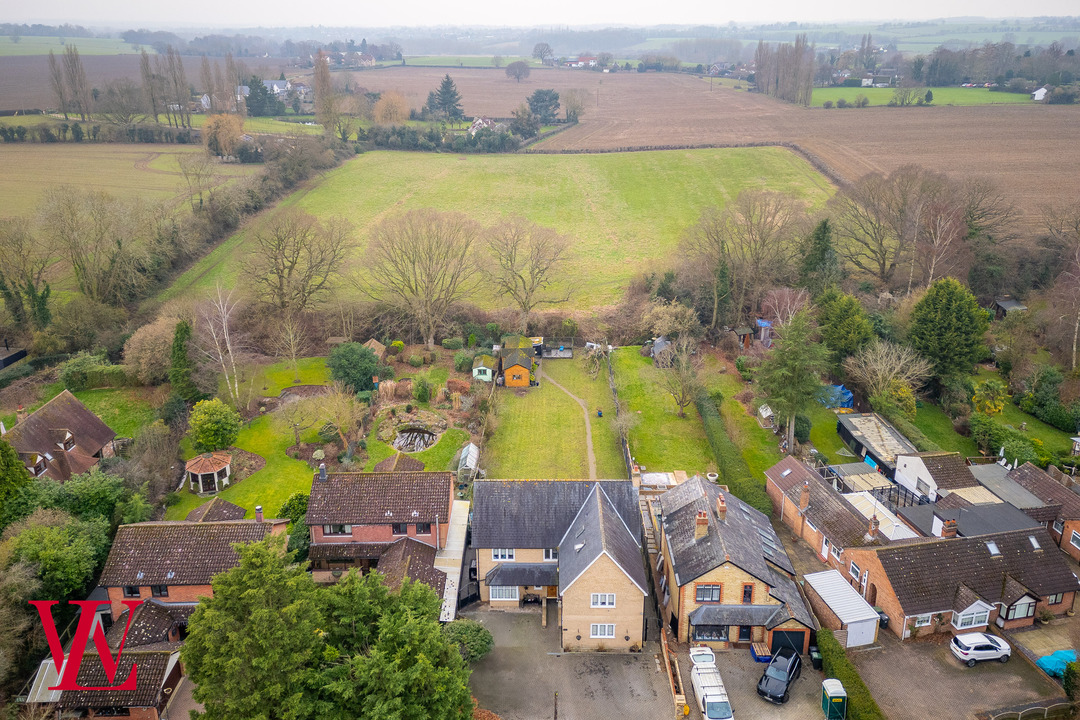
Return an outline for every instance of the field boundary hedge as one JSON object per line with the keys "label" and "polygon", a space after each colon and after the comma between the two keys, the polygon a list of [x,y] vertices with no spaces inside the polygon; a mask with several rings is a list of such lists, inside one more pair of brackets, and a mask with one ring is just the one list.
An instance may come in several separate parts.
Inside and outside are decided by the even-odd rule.
{"label": "field boundary hedge", "polygon": [[763,483],[756,482],[739,449],[727,434],[725,421],[719,412],[713,399],[703,393],[695,401],[711,449],[715,457],[721,478],[735,496],[767,515],[771,515],[772,509],[771,501],[766,492]]}
{"label": "field boundary hedge", "polygon": [[850,720],[887,720],[885,716],[863,681],[856,668],[836,639],[832,631],[823,629],[817,632],[818,649],[822,656],[823,670],[826,677],[838,679],[843,685],[848,697],[847,716]]}

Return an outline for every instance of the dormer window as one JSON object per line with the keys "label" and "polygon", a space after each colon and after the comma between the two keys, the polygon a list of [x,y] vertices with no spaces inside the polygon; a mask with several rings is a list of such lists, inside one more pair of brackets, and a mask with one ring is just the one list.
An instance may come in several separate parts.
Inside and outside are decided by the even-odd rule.
{"label": "dormer window", "polygon": [[37,461],[32,467],[28,468],[29,472],[35,477],[39,477],[46,471],[47,465],[46,459],[42,456],[38,456]]}
{"label": "dormer window", "polygon": [[75,444],[74,439],[72,433],[66,431],[64,439],[61,443],[57,443],[66,451],[70,451],[75,448]]}

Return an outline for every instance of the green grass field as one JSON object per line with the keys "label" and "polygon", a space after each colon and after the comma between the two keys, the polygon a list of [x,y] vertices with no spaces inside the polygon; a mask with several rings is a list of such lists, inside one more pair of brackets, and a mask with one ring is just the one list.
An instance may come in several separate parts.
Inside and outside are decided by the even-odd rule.
{"label": "green grass field", "polygon": [[[1072,444],[1071,433],[1067,433],[1043,422],[1035,417],[1024,412],[1011,401],[1005,403],[1003,411],[995,417],[1005,423],[1019,429],[1022,423],[1026,423],[1026,432],[1029,436],[1041,440],[1049,451],[1066,457],[1071,451]],[[990,370],[980,367],[972,380],[977,385],[990,379],[1004,380],[996,370]]]}
{"label": "green grass field", "polygon": [[753,478],[764,485],[764,471],[782,459],[777,437],[769,430],[761,428],[754,417],[750,415],[739,401],[733,397],[744,389],[745,385],[737,374],[727,373],[716,373],[715,359],[709,358],[705,368],[705,383],[710,390],[719,389],[724,395],[721,410],[728,436],[738,448]]}
{"label": "green grass field", "polygon": [[299,358],[297,364],[299,373],[294,373],[291,363],[281,362],[270,365],[256,367],[251,375],[247,375],[245,382],[250,382],[259,394],[265,397],[276,397],[286,388],[296,385],[324,385],[330,382],[329,370],[326,365],[326,357]]}
{"label": "green grass field", "polygon": [[716,462],[706,439],[703,426],[696,409],[692,406],[686,410],[686,417],[680,418],[673,400],[663,389],[659,371],[653,367],[651,359],[640,355],[636,347],[617,349],[613,354],[616,383],[624,409],[639,414],[641,421],[630,433],[631,454],[639,464],[652,471],[665,472],[684,470],[690,475],[716,470]]}
{"label": "green grass field", "polygon": [[[615,301],[635,274],[664,269],[674,262],[680,238],[707,207],[728,202],[745,188],[766,188],[790,192],[803,199],[810,209],[820,207],[834,189],[803,159],[780,147],[558,156],[540,155],[469,155],[369,152],[326,174],[317,187],[297,193],[280,204],[284,207],[296,206],[320,216],[343,215],[357,226],[362,248],[369,227],[392,213],[423,207],[462,212],[483,224],[493,224],[515,213],[571,236],[574,248],[563,274],[563,285],[574,289],[573,304],[582,308]],[[222,281],[227,287],[240,281],[237,261],[245,254],[244,230],[230,238],[182,276],[159,299],[166,299],[204,290]],[[479,296],[477,302],[492,308],[494,298]]]}
{"label": "green grass field", "polygon": [[[543,372],[586,403],[589,413],[598,478],[625,478],[626,470],[620,449],[618,433],[613,424],[614,416],[614,406],[605,368],[594,381],[585,373],[580,358],[570,359],[544,360]],[[596,416],[597,407],[604,411],[604,417],[600,418]]]}
{"label": "green grass field", "polygon": [[[106,388],[78,391],[73,394],[112,429],[118,437],[134,437],[141,428],[153,422],[156,418],[156,408],[160,406],[168,396],[168,385],[158,387]],[[63,383],[55,382],[42,387],[40,393],[38,402],[28,407],[28,411],[32,412],[64,390]],[[15,425],[16,414],[11,412],[0,414],[0,419],[9,429]]]}
{"label": "green grass field", "polygon": [[972,457],[980,455],[977,446],[973,439],[961,435],[954,430],[951,420],[939,406],[929,402],[923,402],[921,407],[917,408],[916,417],[914,423],[929,439],[947,451],[957,451],[964,457]]}
{"label": "green grass field", "polygon": [[[997,104],[1028,104],[1032,102],[1028,94],[1000,92],[993,92],[985,88],[937,87],[928,89],[933,93],[932,107],[949,105],[966,106]],[[871,107],[887,105],[894,95],[894,90],[890,88],[859,88],[832,87],[814,89],[811,107],[822,107],[825,101],[835,102],[842,98],[853,104],[857,95],[863,94],[869,99]],[[910,108],[915,112],[921,108]]]}
{"label": "green grass field", "polygon": [[[56,143],[52,144],[0,143],[0,165],[9,171],[0,175],[0,195],[4,200],[0,215],[30,216],[35,213],[46,189],[52,186],[66,185],[103,191],[119,198],[132,199],[177,201],[188,195],[179,168],[178,159],[184,155],[204,152],[200,146]],[[219,165],[215,167],[216,181],[222,184],[232,178],[257,172],[260,168],[249,165]]]}
{"label": "green grass field", "polygon": [[[81,56],[135,54],[139,52],[134,45],[125,42],[121,39],[76,37],[63,38],[55,36],[21,36],[18,42],[13,42],[10,36],[0,37],[0,56],[47,55],[51,49],[58,57],[65,52],[65,42],[76,47]],[[147,53],[156,54],[152,48],[146,47]]]}
{"label": "green grass field", "polygon": [[[244,129],[246,133],[260,134],[290,135],[296,133],[311,135],[321,135],[324,131],[324,127],[317,125],[308,125],[301,122],[286,120],[282,120],[272,117],[245,117],[244,122]],[[207,119],[206,115],[196,114],[191,116],[191,126],[200,129]]]}

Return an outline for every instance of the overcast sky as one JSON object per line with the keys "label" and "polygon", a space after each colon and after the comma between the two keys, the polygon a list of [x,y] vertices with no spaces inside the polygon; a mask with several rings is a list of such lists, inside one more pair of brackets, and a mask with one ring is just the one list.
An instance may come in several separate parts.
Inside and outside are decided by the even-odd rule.
{"label": "overcast sky", "polygon": [[6,2],[0,21],[17,22],[73,23],[126,29],[137,26],[281,27],[318,25],[361,27],[456,25],[485,25],[538,26],[598,24],[607,25],[706,24],[777,22],[819,22],[873,20],[920,20],[961,16],[1010,17],[1021,11],[1024,17],[1072,15],[1078,12],[1077,0],[1033,0],[1020,5],[1004,0],[908,0],[897,3],[867,3],[862,0],[834,0],[828,3],[803,0],[678,0],[674,2],[593,0],[474,0],[470,2],[443,0],[379,1],[335,0],[301,3],[278,0],[231,0],[186,0],[182,2],[132,2],[128,0],[35,0],[28,2]]}

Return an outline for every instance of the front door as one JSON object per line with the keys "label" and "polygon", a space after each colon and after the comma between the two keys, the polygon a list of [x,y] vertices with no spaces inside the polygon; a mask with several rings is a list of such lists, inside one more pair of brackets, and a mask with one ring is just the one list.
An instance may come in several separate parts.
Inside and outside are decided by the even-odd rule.
{"label": "front door", "polygon": [[558,594],[558,586],[547,586],[547,598],[557,598]]}
{"label": "front door", "polygon": [[821,553],[821,557],[826,560],[828,559],[830,544],[828,538],[823,538]]}

